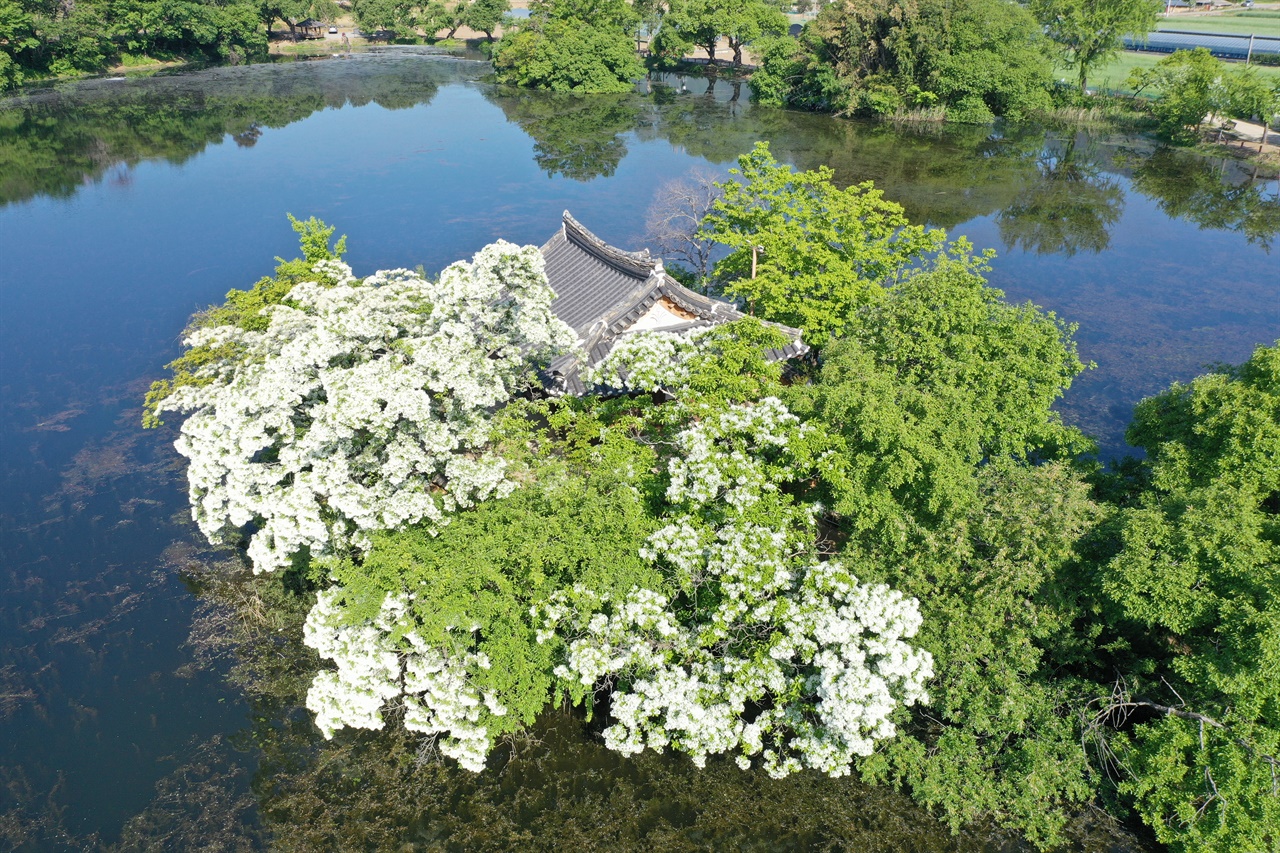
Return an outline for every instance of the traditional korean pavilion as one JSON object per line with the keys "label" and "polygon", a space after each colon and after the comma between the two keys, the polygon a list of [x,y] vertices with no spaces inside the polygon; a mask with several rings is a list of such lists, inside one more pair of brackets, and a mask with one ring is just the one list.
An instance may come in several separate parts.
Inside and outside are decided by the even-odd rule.
{"label": "traditional korean pavilion", "polygon": [[[549,282],[556,295],[551,310],[578,334],[577,352],[559,357],[548,366],[547,387],[553,393],[579,395],[588,391],[580,377],[581,368],[599,363],[622,337],[640,331],[680,332],[738,320],[746,316],[729,303],[694,293],[665,272],[661,258],[652,257],[648,251],[630,252],[610,246],[581,225],[566,210],[561,227],[541,248]],[[800,330],[778,325],[792,340],[784,347],[767,351],[769,361],[784,361],[804,354],[809,348],[800,340]]]}

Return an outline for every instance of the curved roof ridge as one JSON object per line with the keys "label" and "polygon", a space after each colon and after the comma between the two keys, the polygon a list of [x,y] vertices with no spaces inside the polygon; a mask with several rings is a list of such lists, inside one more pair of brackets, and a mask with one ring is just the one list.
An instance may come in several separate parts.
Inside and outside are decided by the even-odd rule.
{"label": "curved roof ridge", "polygon": [[566,209],[562,215],[563,227],[566,238],[600,260],[636,277],[647,278],[654,273],[657,260],[651,256],[647,249],[639,252],[630,252],[615,247],[607,243],[585,227],[572,216]]}

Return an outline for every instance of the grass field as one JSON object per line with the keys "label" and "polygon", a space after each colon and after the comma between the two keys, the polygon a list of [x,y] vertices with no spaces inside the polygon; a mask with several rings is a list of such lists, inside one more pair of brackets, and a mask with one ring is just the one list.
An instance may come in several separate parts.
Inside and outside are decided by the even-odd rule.
{"label": "grass field", "polygon": [[1262,10],[1251,11],[1226,11],[1200,16],[1184,16],[1174,15],[1168,18],[1161,18],[1155,29],[1186,31],[1213,32],[1247,35],[1252,34],[1280,37],[1280,11]]}
{"label": "grass field", "polygon": [[[1091,89],[1110,89],[1122,91],[1129,91],[1125,81],[1133,69],[1148,69],[1170,54],[1146,53],[1130,51],[1123,51],[1112,61],[1094,70],[1088,77],[1088,84]],[[1265,77],[1280,81],[1280,67],[1255,65],[1257,72]],[[1073,84],[1076,78],[1071,70],[1059,67],[1054,70],[1057,79]],[[1243,63],[1227,63],[1234,68]]]}

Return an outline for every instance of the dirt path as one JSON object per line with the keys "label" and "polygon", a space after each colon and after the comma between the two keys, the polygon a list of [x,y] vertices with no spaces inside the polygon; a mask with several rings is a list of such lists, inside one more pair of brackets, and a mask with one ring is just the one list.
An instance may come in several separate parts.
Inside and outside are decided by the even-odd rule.
{"label": "dirt path", "polygon": [[[1228,144],[1237,143],[1242,147],[1246,145],[1259,146],[1263,139],[1264,127],[1260,124],[1241,120],[1227,121],[1221,121],[1212,116],[1211,125],[1222,128],[1224,136],[1224,143]],[[1272,129],[1267,131],[1266,138],[1266,145],[1259,150],[1264,153],[1275,154],[1280,154],[1280,133]],[[1230,142],[1225,138],[1228,134],[1231,138]]]}

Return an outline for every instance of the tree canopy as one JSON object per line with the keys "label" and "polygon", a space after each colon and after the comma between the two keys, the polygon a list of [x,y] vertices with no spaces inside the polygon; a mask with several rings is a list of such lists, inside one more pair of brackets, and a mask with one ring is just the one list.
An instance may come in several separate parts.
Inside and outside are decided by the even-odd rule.
{"label": "tree canopy", "polygon": [[1048,36],[1055,43],[1064,62],[1076,71],[1081,93],[1087,91],[1087,77],[1090,71],[1121,51],[1124,36],[1144,36],[1154,28],[1163,4],[1156,0],[1110,0],[1104,3],[1093,0],[1031,0],[1030,9],[1043,25]]}
{"label": "tree canopy", "polygon": [[985,124],[997,116],[1019,119],[1047,107],[1051,73],[1046,44],[1033,17],[1021,6],[1001,0],[981,0],[901,2],[897,0],[845,0],[825,5],[796,39],[780,39],[765,47],[763,66],[750,83],[758,101],[817,110],[885,116],[912,109],[942,109],[950,120]]}
{"label": "tree canopy", "polygon": [[1280,800],[1275,787],[1280,768],[1280,503],[1280,344],[1257,349],[1248,361],[1178,385],[1140,404],[1126,438],[1149,454],[1136,475],[1142,488],[1118,516],[1120,550],[1100,571],[1101,586],[1112,608],[1110,626],[1118,633],[1131,624],[1132,657],[1098,714],[1123,713],[1137,724],[1102,744],[1126,771],[1120,790],[1133,797],[1138,811],[1162,841],[1178,849],[1269,849],[1280,843]]}
{"label": "tree canopy", "polygon": [[224,3],[205,3],[188,0],[94,0],[72,3],[50,3],[39,0],[0,0],[0,90],[40,77],[99,72],[126,55],[165,58],[181,56],[233,63],[265,58],[268,43],[261,23],[285,17],[277,6],[242,0]]}
{"label": "tree canopy", "polygon": [[1202,46],[1190,51],[1179,50],[1160,60],[1152,69],[1134,69],[1128,82],[1136,92],[1149,91],[1160,96],[1152,102],[1151,109],[1166,136],[1175,139],[1192,138],[1209,115],[1249,119],[1274,116],[1280,109],[1280,84],[1269,84],[1250,67],[1230,68]]}
{"label": "tree canopy", "polygon": [[899,205],[885,199],[869,182],[842,189],[835,187],[830,169],[797,172],[773,159],[767,143],[758,143],[751,153],[742,156],[703,224],[704,233],[731,251],[714,269],[728,293],[745,301],[749,311],[765,318],[804,329],[806,342],[819,347],[842,335],[856,310],[878,299],[910,266],[944,249],[945,233],[910,224]]}
{"label": "tree canopy", "polygon": [[639,20],[631,6],[622,0],[543,0],[530,8],[530,17],[503,37],[494,50],[493,60],[498,79],[503,82],[562,93],[597,94],[627,92],[644,72],[629,30]]}
{"label": "tree canopy", "polygon": [[718,43],[722,38],[726,40],[733,55],[732,65],[741,66],[743,46],[761,39],[784,35],[788,27],[787,19],[776,3],[764,0],[677,0],[670,4],[653,45],[654,52],[678,59],[695,46],[706,51],[709,60],[715,62]]}
{"label": "tree canopy", "polygon": [[[748,772],[784,777],[808,770],[900,786],[956,829],[975,821],[1012,829],[1043,849],[1063,844],[1073,815],[1088,807],[1137,816],[1172,850],[1269,849],[1280,835],[1275,776],[1280,745],[1280,610],[1280,344],[1140,403],[1127,438],[1147,456],[1105,469],[1089,456],[1092,443],[1052,408],[1083,369],[1069,324],[1031,304],[1012,305],[983,279],[985,258],[908,223],[867,185],[841,191],[824,172],[793,173],[760,148],[744,157],[707,229],[734,241],[729,270],[786,250],[769,238],[826,243],[826,264],[860,280],[827,315],[817,359],[787,371],[767,357],[787,336],[758,318],[685,332],[641,332],[624,337],[586,376],[620,394],[561,398],[539,394],[534,367],[573,344],[547,311],[551,295],[535,249],[496,244],[431,279],[401,270],[355,279],[323,222],[296,221],[305,256],[197,318],[173,380],[153,388],[151,410],[190,412],[180,434],[197,521],[213,541],[244,541],[254,567],[278,570],[281,607],[305,615],[302,640],[327,663],[307,676],[306,706],[327,738],[349,728],[419,732],[466,770],[483,771],[498,741],[530,729],[546,707],[567,702],[594,719],[606,747],[624,755],[679,751],[700,767],[723,755]],[[809,266],[767,271],[807,300]],[[758,301],[783,317],[810,312],[762,289]]]}
{"label": "tree canopy", "polygon": [[354,0],[352,10],[356,25],[364,32],[390,31],[398,37],[411,37],[415,34],[420,23],[425,24],[432,31],[439,29],[430,18],[420,17],[417,5],[413,0]]}

